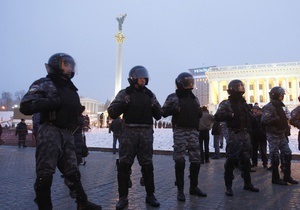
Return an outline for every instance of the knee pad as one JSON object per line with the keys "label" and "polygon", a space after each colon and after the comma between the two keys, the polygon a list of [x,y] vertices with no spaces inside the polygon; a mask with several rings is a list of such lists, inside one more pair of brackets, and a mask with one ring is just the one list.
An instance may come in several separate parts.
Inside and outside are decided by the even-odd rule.
{"label": "knee pad", "polygon": [[185,167],[185,162],[175,162],[175,170],[178,171],[176,170],[180,171],[184,171]]}
{"label": "knee pad", "polygon": [[143,164],[141,169],[142,173],[152,173],[154,169],[152,162],[151,164],[144,165]]}
{"label": "knee pad", "polygon": [[66,176],[66,179],[68,179],[72,182],[76,182],[80,181],[81,177],[80,171],[76,170],[78,171],[75,171],[75,172],[71,174]]}
{"label": "knee pad", "polygon": [[46,175],[42,176],[38,176],[36,179],[35,185],[34,187],[36,191],[42,191],[40,190],[50,189],[52,184],[53,176],[54,175]]}
{"label": "knee pad", "polygon": [[126,172],[127,173],[131,171],[131,165],[121,162],[119,162],[118,167],[118,172]]}

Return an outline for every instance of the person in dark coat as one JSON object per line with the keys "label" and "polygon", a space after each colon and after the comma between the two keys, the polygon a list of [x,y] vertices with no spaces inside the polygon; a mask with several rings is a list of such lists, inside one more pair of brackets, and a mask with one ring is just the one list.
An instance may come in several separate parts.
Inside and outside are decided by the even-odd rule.
{"label": "person in dark coat", "polygon": [[17,124],[15,135],[18,136],[18,145],[20,149],[21,145],[24,147],[26,147],[25,143],[26,141],[26,136],[28,135],[28,131],[27,126],[25,122],[25,119],[21,119],[21,122]]}
{"label": "person in dark coat", "polygon": [[219,159],[220,157],[220,143],[223,137],[222,132],[222,127],[221,122],[215,121],[213,124],[212,128],[212,132],[214,143],[215,153],[213,157],[211,158],[214,159]]}
{"label": "person in dark coat", "polygon": [[116,118],[118,119],[113,119],[113,120],[109,127],[109,133],[113,132],[113,154],[117,153],[116,152],[116,148],[117,140],[119,145],[120,143],[120,139],[122,128],[122,121],[121,117]]}
{"label": "person in dark coat", "polygon": [[210,161],[209,158],[209,147],[210,135],[210,131],[214,122],[214,116],[211,114],[210,114],[208,109],[207,106],[203,106],[202,109],[202,117],[200,118],[199,125],[199,144],[200,148],[201,162],[202,164],[211,162]]}

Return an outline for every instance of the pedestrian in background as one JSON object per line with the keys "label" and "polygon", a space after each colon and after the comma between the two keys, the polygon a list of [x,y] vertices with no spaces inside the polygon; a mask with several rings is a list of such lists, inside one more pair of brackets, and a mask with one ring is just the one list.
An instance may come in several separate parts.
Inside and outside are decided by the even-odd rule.
{"label": "pedestrian in background", "polygon": [[[298,150],[300,150],[300,105],[299,105],[291,111],[291,115],[290,124],[299,129],[298,134]],[[300,96],[298,96],[298,100],[300,103]]]}
{"label": "pedestrian in background", "polygon": [[26,141],[26,137],[28,134],[27,124],[25,123],[25,119],[21,119],[21,122],[18,123],[16,127],[16,130],[15,135],[18,136],[18,145],[20,149],[21,145],[23,146],[24,147],[22,148],[27,147],[25,143]]}
{"label": "pedestrian in background", "polygon": [[259,136],[259,142],[258,147],[259,145],[259,151],[263,165],[264,169],[268,169],[268,162],[267,145],[267,139],[265,125],[264,127],[261,123],[262,110],[259,106],[257,109],[255,118],[259,128],[258,132]]}
{"label": "pedestrian in background", "polygon": [[222,126],[220,122],[219,121],[215,121],[213,124],[212,128],[212,132],[214,143],[215,153],[213,157],[211,158],[214,159],[219,159],[220,157],[220,143],[223,139],[222,130]]}
{"label": "pedestrian in background", "polygon": [[194,87],[194,77],[189,73],[183,72],[174,80],[177,88],[176,91],[168,96],[163,106],[164,113],[162,117],[172,116],[173,133],[174,143],[173,159],[175,162],[175,173],[177,189],[178,189],[177,196],[177,201],[185,201],[184,186],[184,180],[185,160],[186,152],[188,152],[190,164],[190,185],[189,194],[204,197],[208,196],[198,188],[198,177],[200,169],[199,133],[199,121],[202,116],[202,110],[198,98],[193,94],[192,90]]}
{"label": "pedestrian in background", "polygon": [[[202,117],[200,118],[199,127],[199,140],[200,150],[201,162],[202,164],[211,162],[209,160],[209,145],[210,135],[210,131],[214,122],[214,117],[211,113],[210,115],[208,108],[205,106],[203,106],[202,109]],[[204,149],[203,147],[204,145]]]}
{"label": "pedestrian in background", "polygon": [[113,154],[115,154],[117,149],[116,148],[117,141],[120,146],[120,138],[122,130],[122,120],[120,116],[116,119],[113,119],[112,122],[109,127],[109,133],[113,132]]}
{"label": "pedestrian in background", "polygon": [[[294,184],[298,184],[298,181],[294,180],[291,176],[291,168],[292,152],[287,141],[286,132],[289,128],[288,121],[286,114],[283,109],[285,106],[283,102],[285,91],[284,89],[278,86],[273,87],[269,93],[270,97],[270,102],[263,107],[263,111],[261,121],[265,127],[266,131],[266,137],[269,144],[269,151],[271,159],[272,169],[272,183],[280,185],[288,185],[288,183]],[[283,180],[280,177],[278,166],[279,166],[280,154],[283,155],[283,160],[281,164],[283,172]]]}
{"label": "pedestrian in background", "polygon": [[79,124],[83,109],[77,92],[78,90],[71,80],[74,76],[75,72],[75,61],[70,55],[63,53],[56,53],[50,57],[47,64],[45,64],[48,75],[45,77],[35,81],[30,87],[28,91],[21,100],[20,109],[21,113],[27,115],[31,115],[35,113],[40,113],[40,124],[39,131],[37,135],[36,162],[36,180],[34,185],[34,189],[36,193],[36,201],[39,209],[52,209],[51,190],[53,175],[57,167],[64,176],[73,183],[76,194],[76,201],[78,210],[102,209],[101,206],[88,201],[87,196],[82,186],[81,179],[81,175],[78,167],[75,150],[73,133]]}
{"label": "pedestrian in background", "polygon": [[119,202],[116,205],[116,209],[124,209],[128,204],[128,191],[130,180],[131,167],[136,156],[140,165],[147,195],[146,196],[146,203],[148,203],[152,206],[157,208],[160,204],[154,195],[155,189],[154,182],[153,151],[153,118],[160,121],[162,113],[162,109],[154,94],[145,86],[148,84],[149,78],[148,70],[142,66],[135,66],[130,71],[128,81],[130,85],[126,89],[120,90],[108,108],[109,116],[114,119],[118,118],[123,113],[123,123],[121,141],[119,147],[118,181]]}
{"label": "pedestrian in background", "polygon": [[244,180],[244,190],[248,190],[254,192],[259,192],[259,189],[254,187],[251,181],[250,171],[251,169],[251,164],[250,160],[251,154],[251,141],[249,133],[251,130],[252,115],[248,105],[243,97],[245,90],[244,85],[242,81],[236,79],[231,81],[228,85],[227,91],[229,95],[228,99],[221,102],[219,106],[215,115],[215,120],[220,121],[225,121],[227,126],[227,135],[226,156],[226,160],[224,166],[225,171],[224,176],[226,189],[225,194],[228,196],[233,196],[232,184],[234,177],[233,172],[237,164],[242,164],[242,177]]}
{"label": "pedestrian in background", "polygon": [[2,139],[2,133],[3,131],[1,123],[0,124],[0,145],[4,144],[4,141]]}

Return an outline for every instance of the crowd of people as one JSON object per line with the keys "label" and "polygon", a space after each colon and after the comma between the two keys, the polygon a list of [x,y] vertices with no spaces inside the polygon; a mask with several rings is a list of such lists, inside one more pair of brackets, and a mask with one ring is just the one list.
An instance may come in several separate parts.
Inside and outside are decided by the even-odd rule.
{"label": "crowd of people", "polygon": [[[178,201],[185,202],[184,179],[187,155],[189,162],[189,195],[204,197],[208,195],[200,190],[198,180],[201,164],[210,164],[209,142],[210,132],[212,132],[215,151],[214,159],[220,159],[220,148],[223,148],[223,138],[226,142],[226,158],[224,166],[225,195],[233,197],[233,170],[238,167],[244,180],[243,189],[252,192],[259,192],[252,182],[250,173],[253,167],[257,167],[258,161],[258,150],[261,156],[264,168],[268,169],[268,160],[266,149],[268,141],[271,161],[272,178],[271,183],[280,185],[299,184],[291,175],[291,161],[292,157],[288,142],[289,123],[300,129],[300,108],[298,107],[290,113],[284,107],[283,100],[285,93],[284,89],[280,87],[273,87],[270,92],[270,102],[262,108],[257,105],[248,105],[243,96],[245,90],[243,82],[237,79],[231,81],[228,85],[228,99],[222,101],[214,115],[209,113],[208,107],[200,105],[198,98],[193,94],[194,78],[190,73],[182,72],[175,79],[176,90],[167,97],[162,107],[153,92],[147,88],[149,77],[148,70],[143,66],[138,65],[133,67],[129,72],[128,80],[129,86],[119,91],[107,110],[112,122],[109,126],[109,132],[113,132],[113,153],[118,152],[117,176],[119,199],[116,205],[116,209],[124,209],[129,203],[129,189],[133,187],[130,177],[132,172],[131,168],[136,156],[141,169],[141,185],[145,187],[145,202],[154,207],[159,207],[160,203],[155,195],[155,182],[153,158],[153,125],[163,117],[172,116],[174,173]],[[34,187],[36,195],[36,202],[39,209],[53,209],[51,198],[51,188],[53,176],[57,167],[62,174],[66,184],[70,190],[70,196],[76,199],[77,209],[102,209],[101,205],[95,204],[89,201],[81,182],[81,176],[78,165],[82,162],[82,154],[79,149],[82,143],[82,133],[89,129],[87,116],[83,116],[84,108],[80,103],[76,87],[71,80],[75,73],[75,61],[70,55],[63,53],[56,53],[50,57],[46,64],[47,76],[33,82],[28,91],[22,99],[19,110],[26,115],[39,115],[37,122],[38,128],[33,132],[36,139],[36,179]],[[279,162],[282,166],[283,178],[278,175]],[[23,143],[21,137],[19,146]],[[118,151],[116,145],[118,141],[119,145]],[[101,128],[104,121],[102,116]]]}

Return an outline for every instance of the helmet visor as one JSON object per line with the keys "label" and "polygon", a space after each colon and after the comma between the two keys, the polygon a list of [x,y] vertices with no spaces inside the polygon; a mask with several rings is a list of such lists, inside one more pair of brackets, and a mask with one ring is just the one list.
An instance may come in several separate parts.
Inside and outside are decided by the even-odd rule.
{"label": "helmet visor", "polygon": [[242,83],[238,83],[237,86],[237,92],[244,93],[245,93],[245,91],[244,84]]}
{"label": "helmet visor", "polygon": [[148,72],[144,70],[138,70],[140,71],[135,71],[132,76],[132,77],[136,79],[141,78],[149,78]]}
{"label": "helmet visor", "polygon": [[184,89],[193,89],[194,87],[194,78],[192,77],[185,77],[181,79],[181,85],[182,85]]}
{"label": "helmet visor", "polygon": [[62,59],[61,66],[62,71],[63,69],[63,74],[67,75],[68,77],[73,78],[75,74],[76,70],[75,68],[76,66],[74,59],[70,57],[66,57]]}

